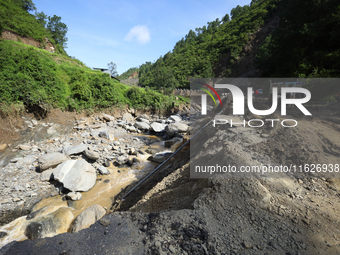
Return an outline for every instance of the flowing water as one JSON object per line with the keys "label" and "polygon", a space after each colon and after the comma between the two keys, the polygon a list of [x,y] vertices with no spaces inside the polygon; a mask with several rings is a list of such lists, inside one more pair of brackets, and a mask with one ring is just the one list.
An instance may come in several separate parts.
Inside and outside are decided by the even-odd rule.
{"label": "flowing water", "polygon": [[[82,196],[82,200],[76,201],[66,200],[64,195],[60,195],[43,199],[39,203],[34,206],[32,212],[35,212],[32,218],[25,216],[20,217],[8,224],[0,227],[0,232],[5,232],[8,234],[0,240],[0,248],[13,241],[22,241],[28,238],[25,234],[26,227],[31,223],[48,218],[58,219],[62,223],[55,233],[49,235],[49,237],[62,233],[68,232],[73,220],[85,209],[95,204],[98,204],[109,210],[113,202],[113,198],[123,189],[132,183],[142,178],[154,169],[158,164],[146,160],[151,155],[140,155],[138,158],[139,162],[131,167],[117,167],[111,164],[109,168],[110,175],[97,175],[97,181],[94,187],[90,190],[86,192],[81,192]],[[22,137],[17,143],[18,144],[31,140],[37,141],[54,137],[69,132],[70,127],[55,126],[43,128],[39,130],[35,130]],[[152,149],[158,151],[170,151],[164,147],[164,142],[157,142],[152,144]],[[0,163],[5,164],[9,160],[15,156],[15,152],[9,151],[7,154],[3,155]],[[156,136],[142,135],[152,140],[160,139]],[[148,147],[147,145],[144,149]]]}
{"label": "flowing water", "polygon": [[47,217],[47,216],[60,219],[63,223],[61,228],[58,229],[56,233],[51,236],[67,232],[74,218],[78,216],[82,211],[91,206],[97,204],[109,209],[113,203],[113,199],[119,192],[130,184],[140,179],[153,170],[158,164],[147,161],[148,156],[143,155],[138,158],[141,162],[131,167],[118,168],[112,165],[108,168],[111,174],[107,175],[98,175],[96,184],[92,189],[86,192],[82,192],[82,199],[78,201],[72,201],[63,199],[64,195],[60,195],[43,199],[33,207],[33,212],[38,212],[33,219],[27,219],[27,216],[23,216],[6,225],[0,227],[0,232],[5,232],[8,234],[1,240],[0,247],[1,247],[13,241],[22,241],[26,239],[25,230],[28,224],[38,221]]}

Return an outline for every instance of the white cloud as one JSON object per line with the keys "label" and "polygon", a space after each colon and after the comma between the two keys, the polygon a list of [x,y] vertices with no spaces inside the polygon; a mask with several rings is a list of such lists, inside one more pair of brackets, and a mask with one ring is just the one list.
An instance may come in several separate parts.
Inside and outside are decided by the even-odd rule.
{"label": "white cloud", "polygon": [[149,42],[151,38],[150,37],[149,29],[144,25],[137,25],[130,29],[129,33],[128,33],[124,39],[126,41],[130,42],[136,39],[139,43],[144,44]]}

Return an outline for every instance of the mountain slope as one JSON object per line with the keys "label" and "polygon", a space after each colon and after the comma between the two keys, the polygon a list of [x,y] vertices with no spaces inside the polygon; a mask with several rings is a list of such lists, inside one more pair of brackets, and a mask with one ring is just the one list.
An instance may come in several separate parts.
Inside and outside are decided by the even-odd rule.
{"label": "mountain slope", "polygon": [[[218,75],[222,73],[227,76],[232,74],[232,69],[243,50],[252,40],[252,35],[260,29],[264,25],[270,21],[278,11],[277,6],[278,0],[264,0],[260,1],[252,1],[250,6],[239,7],[232,9],[232,20],[229,21],[229,17],[227,14],[221,21],[217,19],[202,28],[196,28],[195,32],[191,30],[181,41],[177,42],[173,50],[160,58],[153,64],[149,62],[141,65],[139,74],[140,82],[143,86],[158,88],[162,87],[171,88],[181,87],[185,88],[189,88],[189,78],[194,77],[210,77]],[[219,67],[218,63],[224,56],[228,56],[223,68]]]}
{"label": "mountain slope", "polygon": [[257,77],[261,76],[268,77],[336,77],[340,75],[339,68],[340,46],[338,38],[340,38],[340,2],[335,0],[317,1],[291,0],[253,0],[250,5],[238,6],[231,11],[232,20],[226,15],[221,21],[217,19],[202,28],[196,28],[194,33],[192,29],[183,39],[176,43],[174,49],[158,59],[155,63],[147,62],[140,66],[139,77],[139,82],[143,86],[170,91],[175,88],[189,88],[189,79],[193,77]]}

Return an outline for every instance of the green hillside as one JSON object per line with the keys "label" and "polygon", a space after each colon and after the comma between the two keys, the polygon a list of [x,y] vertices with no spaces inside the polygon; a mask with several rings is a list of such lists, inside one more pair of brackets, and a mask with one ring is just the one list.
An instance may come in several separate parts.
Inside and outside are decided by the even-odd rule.
{"label": "green hillside", "polygon": [[298,0],[287,0],[279,3],[279,7],[283,10],[280,14],[280,24],[278,28],[272,35],[267,38],[260,51],[257,57],[258,67],[263,70],[265,76],[278,77],[340,77],[340,64],[339,60],[340,56],[340,2],[336,0],[310,1]]}
{"label": "green hillside", "polygon": [[[128,105],[137,109],[164,110],[170,109],[176,101],[174,96],[169,97],[157,92],[140,88],[131,88],[122,84],[118,83],[115,79],[111,79],[109,75],[90,69],[78,60],[69,58],[69,57],[53,53],[17,42],[0,40],[0,108],[3,113],[12,109],[31,109],[35,111],[39,111],[43,114],[53,107],[69,110],[95,109]],[[182,102],[177,100],[178,103]]]}
{"label": "green hillside", "polygon": [[[139,77],[139,84],[156,89],[164,88],[170,92],[173,88],[189,88],[189,78],[194,77],[222,77],[230,77],[241,58],[247,58],[248,62],[252,62],[264,77],[339,77],[340,25],[340,2],[336,0],[315,1],[295,0],[253,0],[250,4],[233,8],[230,15],[226,14],[223,19],[210,22],[205,26],[191,30],[182,40],[178,41],[173,49],[153,63],[147,62],[140,66]],[[252,37],[261,27],[278,17],[280,21],[273,34],[268,33],[254,56],[245,56],[245,49],[253,46]]]}
{"label": "green hillside", "polygon": [[43,116],[52,108],[57,108],[80,111],[85,109],[90,111],[111,107],[129,106],[137,109],[154,110],[169,110],[175,105],[181,103],[182,98],[176,100],[174,96],[165,96],[161,93],[140,88],[131,88],[120,83],[99,71],[95,71],[87,67],[79,60],[69,57],[63,49],[67,40],[66,36],[67,26],[61,22],[59,16],[48,17],[42,12],[35,15],[30,14],[27,10],[34,10],[35,6],[31,0],[0,0],[0,29],[9,29],[23,36],[29,36],[40,42],[44,42],[46,37],[60,49],[57,53],[53,53],[14,41],[0,40],[0,116],[24,110]]}
{"label": "green hillside", "polygon": [[177,42],[173,50],[158,59],[155,63],[147,62],[140,66],[139,81],[143,86],[148,86],[153,88],[166,87],[170,89],[178,87],[189,88],[189,78],[194,77],[211,77],[215,76],[214,69],[215,65],[223,55],[230,55],[230,59],[227,67],[227,73],[231,73],[234,64],[245,46],[249,43],[251,35],[265,24],[277,11],[277,6],[278,0],[265,0],[257,1],[243,7],[239,6],[235,7],[231,12],[231,21],[227,13],[222,20],[217,19],[200,28],[196,28],[194,33],[193,29],[181,40]]}

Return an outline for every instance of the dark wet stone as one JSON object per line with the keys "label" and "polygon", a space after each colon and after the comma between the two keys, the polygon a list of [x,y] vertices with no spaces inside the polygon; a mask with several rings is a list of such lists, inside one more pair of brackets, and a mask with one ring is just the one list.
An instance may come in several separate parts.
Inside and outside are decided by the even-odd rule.
{"label": "dark wet stone", "polygon": [[0,232],[0,239],[8,235],[7,234],[6,232]]}

